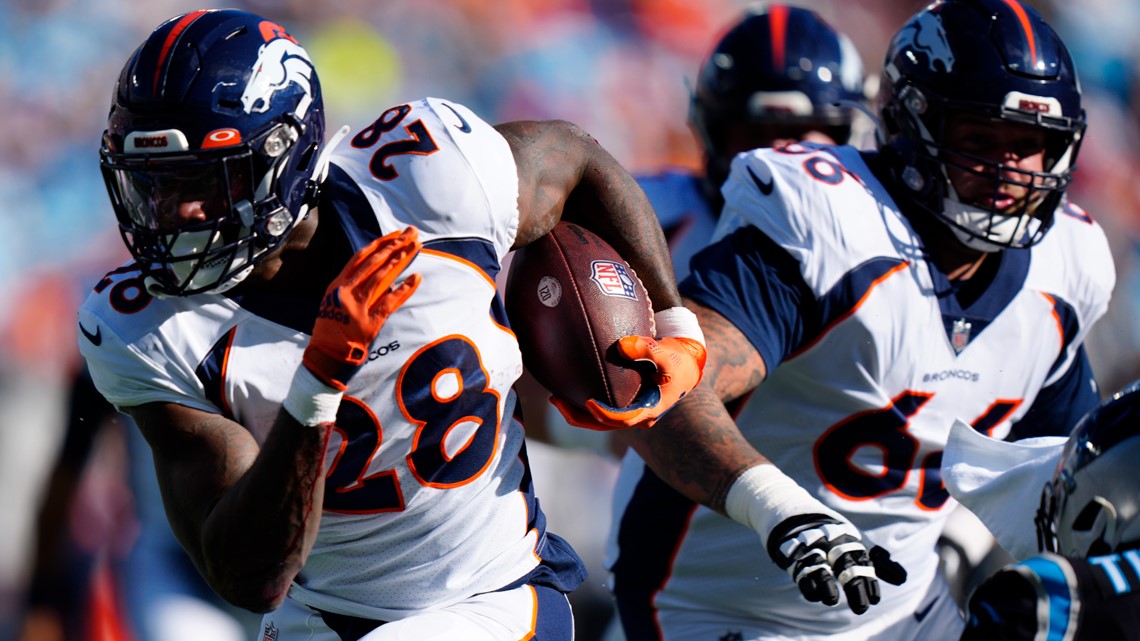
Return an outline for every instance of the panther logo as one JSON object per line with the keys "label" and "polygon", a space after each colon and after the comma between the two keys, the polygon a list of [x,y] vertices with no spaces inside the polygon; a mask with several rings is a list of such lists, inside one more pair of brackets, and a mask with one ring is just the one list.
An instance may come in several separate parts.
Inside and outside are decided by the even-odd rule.
{"label": "panther logo", "polygon": [[303,117],[312,103],[312,84],[313,66],[307,52],[291,38],[286,36],[273,38],[260,47],[257,60],[253,66],[253,70],[240,99],[245,113],[263,113],[268,110],[275,94],[295,83],[304,91],[305,95],[300,101],[295,111],[295,116]]}
{"label": "panther logo", "polygon": [[921,53],[925,56],[929,67],[932,72],[939,72],[936,63],[941,63],[943,72],[947,73],[951,72],[955,61],[954,55],[950,48],[945,30],[938,17],[930,13],[923,13],[905,26],[899,35],[902,48]]}

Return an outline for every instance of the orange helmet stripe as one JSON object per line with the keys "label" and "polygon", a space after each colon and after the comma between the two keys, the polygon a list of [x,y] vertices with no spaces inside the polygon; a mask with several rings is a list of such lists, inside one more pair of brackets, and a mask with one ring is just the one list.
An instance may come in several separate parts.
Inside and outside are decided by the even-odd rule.
{"label": "orange helmet stripe", "polygon": [[776,4],[769,7],[769,17],[772,33],[772,55],[774,71],[779,72],[783,71],[785,65],[786,49],[787,22],[789,11],[787,5]]}
{"label": "orange helmet stripe", "polygon": [[164,66],[170,52],[179,36],[195,21],[209,10],[198,10],[187,14],[180,19],[174,26],[164,41],[159,55],[154,77],[154,91],[156,96],[158,92],[159,79]]}
{"label": "orange helmet stripe", "polygon": [[1007,5],[1012,9],[1017,16],[1024,32],[1026,36],[1030,52],[1034,65],[1036,65],[1038,60],[1034,32],[1028,16],[1023,6],[1016,0],[1004,0]]}

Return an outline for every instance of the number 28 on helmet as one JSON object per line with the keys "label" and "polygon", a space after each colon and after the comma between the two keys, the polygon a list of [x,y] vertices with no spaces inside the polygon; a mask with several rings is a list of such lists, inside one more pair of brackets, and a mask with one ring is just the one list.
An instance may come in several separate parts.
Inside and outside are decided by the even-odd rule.
{"label": "number 28 on helmet", "polygon": [[101,150],[101,167],[124,241],[146,278],[148,290],[163,296],[225,291],[243,280],[257,263],[274,250],[315,203],[322,170],[318,155],[324,133],[323,103],[317,75],[305,50],[279,25],[258,16],[238,10],[200,10],[177,16],[160,25],[129,58],[116,84]]}

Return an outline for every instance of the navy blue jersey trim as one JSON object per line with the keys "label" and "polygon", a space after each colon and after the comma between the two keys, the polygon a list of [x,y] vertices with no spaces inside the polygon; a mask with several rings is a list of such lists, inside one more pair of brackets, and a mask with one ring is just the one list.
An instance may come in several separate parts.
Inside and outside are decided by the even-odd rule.
{"label": "navy blue jersey trim", "polygon": [[803,278],[798,261],[779,245],[754,226],[745,226],[706,248],[693,259],[693,273],[680,286],[683,294],[718,312],[737,327],[757,349],[769,370],[812,345],[832,326],[855,310],[868,292],[881,279],[907,263],[899,258],[880,257],[868,261],[850,271],[825,295],[817,299]]}
{"label": "navy blue jersey trim", "polygon": [[[475,266],[493,283],[501,270],[501,265],[494,247],[489,240],[478,238],[452,238],[434,240],[424,244],[424,248],[452,255]],[[509,329],[510,325],[500,293],[496,290],[495,294],[492,299],[490,313],[497,324]]]}
{"label": "navy blue jersey trim", "polygon": [[812,334],[809,324],[820,315],[817,301],[801,275],[799,263],[789,253],[754,226],[744,226],[702,250],[691,260],[692,272],[679,286],[682,294],[719,313],[736,326],[755,347],[770,371]]}
{"label": "navy blue jersey trim", "polygon": [[843,276],[820,301],[820,311],[812,337],[803,344],[797,347],[796,352],[803,351],[821,338],[834,325],[858,309],[866,296],[875,285],[893,272],[908,264],[903,259],[880,257],[865,262]]}
{"label": "navy blue jersey trim", "polygon": [[658,639],[659,635],[653,615],[654,608],[652,600],[668,579],[673,557],[682,541],[697,504],[674,490],[646,466],[620,522],[618,533],[619,554],[611,569],[614,576],[613,590],[623,625],[630,639]]}
{"label": "navy blue jersey trim", "polygon": [[203,385],[206,398],[221,410],[223,414],[229,418],[234,418],[225,394],[224,386],[225,382],[225,366],[231,343],[236,331],[236,326],[224,334],[207,353],[195,370],[196,376]]}
{"label": "navy blue jersey trim", "polygon": [[424,247],[452,255],[473,264],[479,268],[489,280],[494,281],[501,268],[494,246],[489,240],[478,238],[445,238],[425,242]]}
{"label": "navy blue jersey trim", "polygon": [[320,206],[321,212],[335,212],[335,218],[339,221],[348,239],[354,253],[378,237],[384,235],[374,210],[358,184],[341,168],[331,163],[329,175],[322,187]]}
{"label": "navy blue jersey trim", "polygon": [[556,589],[541,584],[533,585],[537,602],[537,608],[536,621],[533,641],[572,641],[575,636],[575,624],[572,610],[569,601],[564,593]]}
{"label": "navy blue jersey trim", "polygon": [[1050,370],[1048,376],[1051,377],[1064,362],[1069,347],[1076,339],[1080,326],[1079,318],[1073,306],[1057,296],[1050,295],[1050,299],[1053,303],[1053,310],[1060,327],[1062,344],[1057,358]]}
{"label": "navy blue jersey trim", "polygon": [[993,279],[985,288],[983,293],[964,307],[955,293],[967,282],[954,283],[931,262],[927,262],[943,317],[943,321],[948,338],[952,339],[954,334],[953,328],[955,321],[967,321],[971,331],[958,339],[965,339],[966,345],[982,333],[987,326],[1007,307],[1023,288],[1030,266],[1032,254],[1030,249],[1010,249],[989,255],[987,259],[1000,261]]}
{"label": "navy blue jersey trim", "polygon": [[541,563],[528,574],[500,589],[507,590],[524,584],[543,585],[564,592],[570,592],[577,588],[585,580],[587,573],[584,563],[569,543],[557,535],[547,530],[547,521],[534,489],[528,454],[524,443],[520,449],[518,456],[524,467],[524,472],[517,488],[523,495],[530,518],[527,526],[529,530],[535,530],[538,537],[535,553],[540,557]]}
{"label": "navy blue jersey trim", "polygon": [[1083,344],[1078,350],[1067,372],[1057,381],[1039,391],[1033,403],[1022,418],[1012,425],[1007,441],[1037,436],[1067,436],[1082,417],[1100,403],[1099,390]]}

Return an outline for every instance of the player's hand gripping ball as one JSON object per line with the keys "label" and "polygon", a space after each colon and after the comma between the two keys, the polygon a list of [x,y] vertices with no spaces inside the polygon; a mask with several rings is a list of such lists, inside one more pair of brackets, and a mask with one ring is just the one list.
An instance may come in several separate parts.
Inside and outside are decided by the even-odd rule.
{"label": "player's hand gripping ball", "polygon": [[[537,381],[554,395],[561,411],[567,405],[589,417],[585,409],[590,399],[614,408],[625,408],[636,401],[645,381],[652,386],[653,364],[631,360],[621,352],[618,343],[624,337],[653,337],[652,305],[642,285],[625,260],[615,250],[592,232],[569,222],[559,222],[550,233],[515,252],[505,291],[507,314],[518,339],[524,364]],[[585,427],[608,429],[613,427],[591,419]]]}

